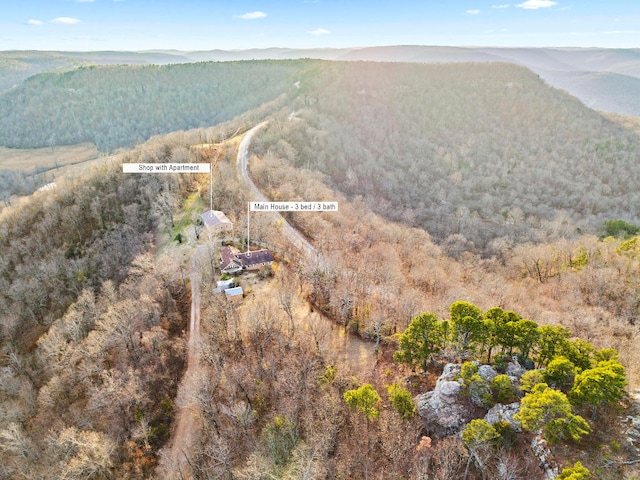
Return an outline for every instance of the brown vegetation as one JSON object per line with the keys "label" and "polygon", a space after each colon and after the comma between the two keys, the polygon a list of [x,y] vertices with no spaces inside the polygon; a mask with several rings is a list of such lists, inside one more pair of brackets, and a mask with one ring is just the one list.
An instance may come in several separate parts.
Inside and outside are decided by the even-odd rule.
{"label": "brown vegetation", "polygon": [[628,371],[630,385],[637,386],[640,379],[637,330],[635,326],[640,310],[638,283],[637,257],[619,253],[620,240],[610,239],[602,241],[591,235],[539,245],[524,245],[503,252],[499,257],[483,259],[466,251],[457,262],[432,243],[426,231],[406,227],[377,216],[360,200],[349,202],[324,185],[319,174],[290,167],[273,154],[253,162],[253,176],[272,200],[337,200],[340,204],[338,212],[316,214],[300,213],[291,215],[291,220],[323,253],[321,264],[308,266],[302,275],[311,286],[310,299],[353,330],[373,338],[380,332],[387,335],[404,330],[412,318],[423,311],[433,312],[447,319],[449,305],[459,299],[468,300],[485,310],[494,306],[511,309],[541,324],[563,324],[577,336],[590,341],[599,348],[617,348]]}
{"label": "brown vegetation", "polygon": [[[194,387],[177,401],[175,394],[185,366],[185,324],[189,298],[183,258],[192,246],[159,248],[175,233],[170,220],[188,196],[196,204],[208,201],[208,176],[124,176],[118,163],[103,165],[89,174],[4,210],[0,219],[0,476],[11,478],[161,478],[157,457],[170,438],[177,408],[192,405],[200,413],[192,450],[185,451],[190,478],[407,478],[460,479],[470,455],[459,438],[425,440],[421,421],[414,417],[404,419],[392,406],[385,387],[415,379],[407,369],[390,361],[397,341],[392,334],[402,332],[417,314],[427,311],[447,319],[451,303],[464,299],[486,310],[497,305],[543,324],[561,324],[599,348],[612,347],[619,351],[633,388],[640,382],[640,353],[637,324],[640,307],[639,258],[634,244],[567,232],[562,221],[546,225],[558,233],[549,241],[528,242],[529,225],[517,236],[502,235],[488,242],[487,249],[476,250],[463,230],[446,236],[437,246],[425,229],[409,227],[421,212],[391,207],[405,190],[402,181],[387,191],[384,175],[346,170],[342,179],[299,167],[327,146],[326,132],[313,125],[318,119],[310,115],[301,120],[274,122],[261,141],[261,158],[252,158],[252,175],[271,200],[339,201],[339,212],[286,214],[321,253],[308,261],[281,237],[272,216],[259,214],[251,218],[256,237],[271,241],[280,259],[272,279],[251,284],[244,304],[234,304],[210,293],[217,277],[217,246],[210,237],[200,263],[203,329],[199,348],[202,368]],[[274,105],[215,129],[176,133],[153,141],[119,157],[125,162],[211,161],[217,164],[213,193],[215,207],[224,210],[241,233],[246,226],[246,202],[251,198],[235,178],[234,151],[220,143]],[[354,372],[328,355],[326,337],[344,332],[340,327],[371,340],[371,366]],[[510,449],[490,453],[486,472],[497,478],[533,478],[541,474],[531,456],[518,455],[525,449],[525,436]],[[605,457],[588,453],[621,436],[616,413],[607,412],[595,443],[560,449],[559,458],[607,468]],[[368,383],[380,396],[375,415],[348,406],[343,393]],[[438,210],[440,229],[474,228],[482,223],[471,210]],[[366,185],[366,173],[386,192],[378,198],[370,192],[345,196],[334,187]],[[473,180],[455,160],[444,184],[462,185]],[[496,216],[517,223],[531,216],[517,205]],[[300,98],[309,106],[329,102],[303,85]],[[191,243],[192,211],[187,211],[181,231]],[[304,299],[339,326],[300,307]],[[583,114],[584,125],[611,127],[589,114]],[[413,385],[413,389],[433,386],[433,373]],[[540,88],[537,81],[518,69],[523,81]],[[627,143],[613,160],[626,163]],[[392,214],[401,223],[373,212]],[[190,148],[207,143],[212,148]],[[336,127],[327,120],[327,132]]]}
{"label": "brown vegetation", "polygon": [[[143,478],[154,470],[156,452],[170,436],[176,387],[184,367],[185,290],[179,279],[177,263],[169,257],[155,263],[153,231],[162,213],[153,207],[156,200],[170,191],[176,200],[191,189],[188,177],[168,176],[136,177],[122,174],[121,163],[105,163],[79,178],[62,182],[58,188],[34,196],[3,210],[0,231],[1,268],[0,326],[2,379],[0,386],[3,413],[0,428],[3,477],[97,478],[114,477]],[[139,161],[143,157],[161,161],[170,159],[176,145],[154,143],[120,158],[125,161]]]}

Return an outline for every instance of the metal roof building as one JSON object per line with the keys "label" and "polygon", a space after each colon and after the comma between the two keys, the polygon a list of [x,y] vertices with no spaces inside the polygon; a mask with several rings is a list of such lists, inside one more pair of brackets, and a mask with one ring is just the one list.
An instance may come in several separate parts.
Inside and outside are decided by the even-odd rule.
{"label": "metal roof building", "polygon": [[218,231],[228,231],[233,230],[233,224],[223,212],[213,210],[209,210],[200,215],[203,222],[203,225],[208,228],[212,228]]}

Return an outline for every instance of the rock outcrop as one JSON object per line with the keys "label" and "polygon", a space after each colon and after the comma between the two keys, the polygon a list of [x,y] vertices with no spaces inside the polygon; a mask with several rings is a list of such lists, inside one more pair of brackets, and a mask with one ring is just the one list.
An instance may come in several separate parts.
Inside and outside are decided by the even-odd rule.
{"label": "rock outcrop", "polygon": [[558,477],[558,468],[552,464],[552,454],[546,444],[546,442],[540,435],[533,438],[531,445],[531,449],[538,460],[540,466],[543,470],[545,475],[545,480],[552,480]]}
{"label": "rock outcrop", "polygon": [[482,378],[488,382],[491,382],[498,374],[494,368],[492,366],[488,365],[480,365],[478,369],[478,373]]}
{"label": "rock outcrop", "polygon": [[640,390],[634,390],[628,395],[631,402],[631,407],[630,411],[631,415],[628,415],[625,422],[628,426],[624,431],[626,435],[626,442],[635,447],[637,451],[640,450]]}
{"label": "rock outcrop", "polygon": [[471,419],[469,408],[463,405],[460,393],[462,386],[456,379],[460,372],[462,366],[455,364],[447,364],[442,374],[437,381],[434,390],[417,396],[414,400],[417,406],[419,414],[422,418],[427,429],[432,436],[441,437],[457,434]]}
{"label": "rock outcrop", "polygon": [[[478,374],[482,380],[472,382],[465,387],[462,380],[458,380],[461,370],[461,364],[447,364],[437,381],[434,390],[419,395],[414,398],[419,414],[431,436],[438,438],[459,433],[471,419],[481,417],[487,403],[486,398],[491,396],[490,381],[499,374],[491,365],[479,365]],[[520,404],[516,402],[507,405],[497,404],[489,410],[484,418],[491,424],[496,424],[501,421],[505,421],[509,423],[515,432],[521,432],[521,427],[514,419],[514,415],[520,410]],[[507,373],[515,388],[518,384],[520,376],[526,371],[518,363],[510,362],[507,366]]]}
{"label": "rock outcrop", "polygon": [[526,371],[519,363],[512,361],[507,364],[505,374],[511,378],[519,379]]}
{"label": "rock outcrop", "polygon": [[515,432],[521,432],[522,430],[520,424],[514,420],[514,415],[520,411],[520,402],[506,404],[508,405],[497,404],[490,409],[485,416],[485,420],[490,424],[494,425],[502,421],[508,422]]}

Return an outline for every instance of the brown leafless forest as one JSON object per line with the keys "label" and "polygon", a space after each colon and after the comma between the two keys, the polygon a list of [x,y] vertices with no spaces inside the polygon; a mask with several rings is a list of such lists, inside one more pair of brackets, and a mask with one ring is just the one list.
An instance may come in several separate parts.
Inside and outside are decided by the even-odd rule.
{"label": "brown leafless forest", "polygon": [[[467,300],[483,311],[501,306],[541,325],[562,325],[597,349],[616,348],[626,371],[629,390],[640,383],[638,316],[640,309],[640,257],[636,238],[600,237],[603,221],[617,219],[638,224],[637,134],[582,106],[577,100],[549,87],[524,68],[502,65],[397,65],[325,63],[305,71],[296,92],[219,126],[157,137],[55,188],[12,202],[0,215],[0,478],[75,479],[129,478],[258,479],[386,478],[443,479],[462,478],[473,453],[477,459],[467,478],[540,479],[544,475],[529,450],[531,435],[526,433],[477,456],[458,435],[427,438],[429,431],[412,409],[399,409],[388,387],[397,383],[414,395],[432,389],[445,361],[463,358],[437,358],[422,375],[393,360],[400,335],[417,315],[428,311],[447,321],[453,302]],[[288,243],[275,217],[252,213],[253,238],[271,243],[277,258],[273,269],[240,280],[247,292],[240,303],[212,293],[219,276],[217,235],[203,234],[196,240],[194,221],[210,200],[235,223],[234,237],[244,239],[250,192],[237,176],[235,160],[240,135],[259,118],[270,123],[251,143],[251,176],[272,201],[338,201],[339,212],[284,214],[320,253],[312,259]],[[580,461],[604,480],[632,476],[636,458],[621,425],[629,405],[624,401],[604,408],[584,441],[561,444],[553,451],[560,468]],[[199,368],[189,390],[177,395],[185,371],[191,298],[190,259],[198,245],[206,246],[199,267],[202,324],[198,348]],[[121,162],[211,162],[214,168],[213,192],[207,175],[123,175]],[[174,444],[177,414],[186,407],[194,410],[191,437],[178,472],[165,452]],[[379,397],[371,408],[352,407],[344,394],[369,384]],[[336,356],[337,342],[353,355]]]}

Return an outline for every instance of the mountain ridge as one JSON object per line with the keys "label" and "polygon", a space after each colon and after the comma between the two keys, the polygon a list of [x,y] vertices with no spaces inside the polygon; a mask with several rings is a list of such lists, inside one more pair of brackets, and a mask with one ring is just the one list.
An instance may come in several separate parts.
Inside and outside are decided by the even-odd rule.
{"label": "mountain ridge", "polygon": [[[559,47],[555,48],[525,47],[473,47],[406,45],[336,48],[310,48],[302,49],[278,47],[237,50],[224,50],[220,49],[188,51],[170,50],[70,52],[5,51],[0,53],[0,92],[5,91],[32,74],[50,70],[91,64],[100,65],[126,64],[131,65],[161,65],[213,61],[278,60],[308,58],[322,60],[430,63],[479,62],[506,62],[522,65],[532,70],[552,86],[566,90],[589,106],[614,113],[640,116],[640,105],[635,99],[640,98],[640,82],[630,81],[628,77],[640,80],[640,49],[578,48]],[[50,68],[26,69],[35,56],[39,57],[41,62],[56,60]],[[591,77],[593,73],[608,73],[606,85],[602,85],[601,79]],[[581,79],[577,83],[567,80],[568,73]],[[24,75],[16,74],[16,68],[24,70]],[[609,90],[616,92],[614,98],[609,98]],[[3,76],[10,77],[10,81],[2,81]],[[12,59],[14,63],[12,68],[7,59]]]}

